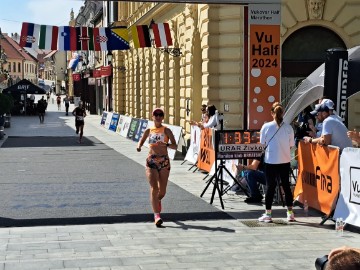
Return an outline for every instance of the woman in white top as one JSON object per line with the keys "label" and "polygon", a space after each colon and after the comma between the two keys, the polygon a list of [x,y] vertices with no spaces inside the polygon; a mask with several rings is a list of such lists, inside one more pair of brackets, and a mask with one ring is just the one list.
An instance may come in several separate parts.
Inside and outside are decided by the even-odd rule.
{"label": "woman in white top", "polygon": [[215,106],[213,105],[208,105],[207,108],[206,112],[207,112],[209,116],[209,119],[206,123],[204,122],[189,121],[191,125],[195,125],[201,128],[201,129],[208,128],[213,128],[217,129],[220,125],[219,126],[219,121],[218,112]]}
{"label": "woman in white top", "polygon": [[283,122],[283,116],[284,110],[281,104],[276,102],[272,105],[271,114],[274,120],[263,125],[260,132],[260,142],[266,145],[265,158],[264,157],[267,188],[265,202],[266,212],[258,220],[261,222],[272,222],[271,213],[271,209],[278,178],[279,178],[285,194],[285,198],[288,211],[287,212],[287,221],[295,221],[294,214],[292,210],[293,204],[293,196],[290,188],[289,177],[291,156],[290,151],[294,144],[294,133],[293,129],[290,125]]}

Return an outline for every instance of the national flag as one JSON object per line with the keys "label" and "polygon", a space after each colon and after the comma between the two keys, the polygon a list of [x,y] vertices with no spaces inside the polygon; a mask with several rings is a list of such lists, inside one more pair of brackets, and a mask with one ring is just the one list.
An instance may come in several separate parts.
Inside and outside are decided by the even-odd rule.
{"label": "national flag", "polygon": [[93,36],[94,50],[97,51],[107,51],[108,49],[107,42],[108,44],[108,38],[106,33],[106,29],[108,28],[102,27],[98,28],[94,28],[93,31]]}
{"label": "national flag", "polygon": [[43,25],[41,25],[40,29],[39,48],[39,49],[52,50],[57,50],[58,41],[58,37],[59,27],[55,26]]}
{"label": "national flag", "polygon": [[40,25],[31,23],[23,22],[22,24],[22,28],[21,32],[19,45],[22,47],[33,48],[38,48],[38,42],[40,29]]}
{"label": "national flag", "polygon": [[136,48],[138,48],[151,47],[151,43],[149,29],[147,25],[136,25],[138,26],[133,26],[131,27],[132,37],[135,49]]}
{"label": "national flag", "polygon": [[80,57],[77,53],[73,53],[72,59],[69,61],[68,68],[69,68],[73,71],[75,71],[80,59]]}
{"label": "national flag", "polygon": [[107,36],[109,40],[108,41],[108,50],[127,50],[131,47],[129,47],[129,42],[128,31],[126,27],[120,26],[119,27],[107,28]]}
{"label": "national flag", "polygon": [[168,23],[160,23],[158,24],[153,24],[152,27],[156,47],[167,47],[173,45],[171,35],[170,28]]}
{"label": "national flag", "polygon": [[76,51],[77,49],[77,40],[76,31],[75,27],[67,26],[60,26],[58,32],[58,50],[61,51]]}
{"label": "national flag", "polygon": [[94,46],[93,29],[92,27],[76,27],[77,43],[77,50],[82,50],[86,51],[90,50],[94,50]]}

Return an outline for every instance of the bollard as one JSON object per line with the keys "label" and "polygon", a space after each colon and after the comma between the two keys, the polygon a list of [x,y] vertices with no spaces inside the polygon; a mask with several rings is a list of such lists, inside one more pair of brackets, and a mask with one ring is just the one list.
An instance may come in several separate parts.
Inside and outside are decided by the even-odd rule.
{"label": "bollard", "polygon": [[4,138],[4,127],[2,126],[0,126],[0,140]]}

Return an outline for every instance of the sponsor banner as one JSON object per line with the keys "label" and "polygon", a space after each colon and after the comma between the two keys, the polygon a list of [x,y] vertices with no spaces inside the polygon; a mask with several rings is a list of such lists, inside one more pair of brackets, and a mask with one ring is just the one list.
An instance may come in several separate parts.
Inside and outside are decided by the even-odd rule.
{"label": "sponsor banner", "polygon": [[272,120],[270,113],[271,105],[276,101],[280,101],[281,83],[280,85],[281,59],[280,24],[281,21],[280,4],[250,4],[249,7],[249,67],[249,81],[248,106],[248,129],[260,129],[264,122]]}
{"label": "sponsor banner", "polygon": [[[147,128],[153,127],[154,125],[154,121],[150,120],[149,119],[147,126]],[[149,147],[149,144],[148,139],[146,139],[143,145],[146,147]]]}
{"label": "sponsor banner", "polygon": [[341,217],[342,217],[345,222],[356,226],[360,226],[360,215],[359,217],[360,209],[360,162],[359,164],[360,156],[360,148],[345,148],[342,152],[340,159],[341,183],[341,189],[333,218],[335,219]]}
{"label": "sponsor banner", "polygon": [[339,192],[340,177],[339,172],[339,147],[322,146],[313,144],[306,144],[300,140],[298,152],[298,163],[299,169],[298,176],[294,192],[294,198],[302,203],[307,200],[309,206],[322,212],[328,215],[331,213],[334,208]]}
{"label": "sponsor banner", "polygon": [[117,113],[113,113],[111,121],[109,126],[109,130],[116,132],[114,131],[116,131],[119,118],[119,114]]}
{"label": "sponsor banner", "polygon": [[139,120],[141,119],[133,118],[132,117],[129,128],[127,135],[127,138],[132,139],[133,139],[133,137],[136,131],[139,124]]}
{"label": "sponsor banner", "polygon": [[138,123],[137,129],[134,133],[133,140],[134,141],[138,142],[140,140],[148,125],[148,120],[141,119],[140,121],[139,119],[139,125]]}
{"label": "sponsor banner", "polygon": [[[165,126],[171,130],[173,134],[177,145],[179,145],[180,138],[182,137],[182,127],[172,125],[168,124],[164,124],[164,126]],[[168,154],[170,159],[174,159],[175,158],[176,152],[178,150],[168,148]]]}
{"label": "sponsor banner", "polygon": [[124,115],[120,115],[119,118],[119,120],[117,126],[116,133],[120,134],[121,129],[123,124],[124,119]]}
{"label": "sponsor banner", "polygon": [[104,127],[107,129],[109,129],[109,128],[112,118],[113,113],[112,112],[108,112]]}
{"label": "sponsor banner", "polygon": [[108,112],[104,111],[102,115],[102,116],[101,120],[100,125],[104,127],[105,126],[105,122],[107,117]]}
{"label": "sponsor banner", "polygon": [[127,137],[128,131],[130,126],[131,120],[132,118],[128,116],[123,116],[123,120],[121,130],[119,134],[123,137]]}
{"label": "sponsor banner", "polygon": [[193,164],[197,164],[195,163],[197,162],[200,149],[200,139],[201,129],[197,126],[192,125],[191,128],[191,133],[190,144],[185,157],[184,160],[185,160]]}
{"label": "sponsor banner", "polygon": [[205,171],[210,172],[212,166],[213,166],[215,159],[214,139],[215,133],[214,129],[208,128],[206,128],[201,131],[200,144],[200,154],[198,157],[198,163],[197,167]]}

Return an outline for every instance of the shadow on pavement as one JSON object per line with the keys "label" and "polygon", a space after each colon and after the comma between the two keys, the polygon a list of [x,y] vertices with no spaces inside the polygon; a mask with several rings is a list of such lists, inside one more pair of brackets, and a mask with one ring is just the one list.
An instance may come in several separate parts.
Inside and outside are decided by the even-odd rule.
{"label": "shadow on pavement", "polygon": [[78,143],[79,136],[63,136],[59,137],[39,136],[30,137],[14,136],[9,136],[6,141],[2,144],[1,148],[11,148],[34,147],[59,147],[82,146],[93,146],[98,143],[101,143],[92,137],[84,137],[81,144]]}
{"label": "shadow on pavement", "polygon": [[[147,214],[130,214],[115,216],[82,217],[64,218],[55,218],[33,219],[16,219],[6,218],[0,217],[0,227],[9,227],[48,226],[71,225],[107,224],[122,223],[149,222],[153,222],[153,216],[152,212]],[[180,224],[185,227],[190,228],[200,227],[197,229],[206,229],[202,226],[195,226],[195,227],[178,222],[183,221],[215,220],[224,219],[228,220],[233,218],[227,214],[223,212],[197,212],[195,213],[166,213],[162,214],[162,217],[165,222],[174,222]],[[221,229],[216,229],[217,232]]]}

